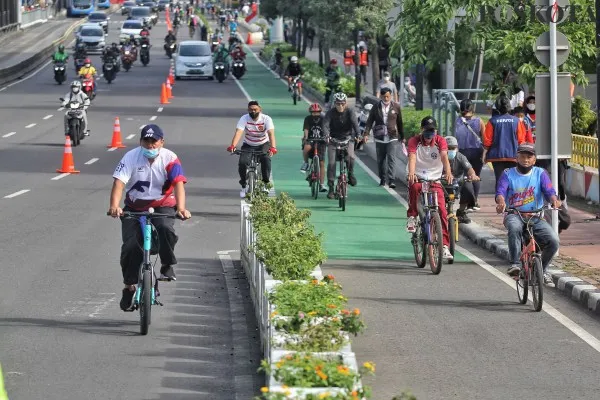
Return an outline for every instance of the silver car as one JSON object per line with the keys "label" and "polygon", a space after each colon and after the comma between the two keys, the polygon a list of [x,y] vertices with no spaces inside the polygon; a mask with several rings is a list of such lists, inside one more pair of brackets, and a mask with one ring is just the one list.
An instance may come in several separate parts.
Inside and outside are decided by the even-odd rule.
{"label": "silver car", "polygon": [[184,41],[179,44],[176,55],[175,62],[175,79],[180,79],[183,77],[203,77],[213,79],[213,64],[211,48],[208,42],[204,41]]}
{"label": "silver car", "polygon": [[108,25],[108,21],[111,19],[103,12],[92,12],[88,17],[88,22],[91,23],[96,23],[102,27],[105,33],[108,33],[109,26]]}
{"label": "silver car", "polygon": [[96,24],[83,24],[81,28],[77,34],[77,41],[84,44],[86,49],[87,53],[97,53],[101,54],[104,50],[106,46],[105,39],[105,34],[103,29],[100,25]]}
{"label": "silver car", "polygon": [[149,7],[132,7],[132,8],[129,14],[129,17],[136,19],[141,20],[145,26],[150,26],[153,22],[154,16]]}

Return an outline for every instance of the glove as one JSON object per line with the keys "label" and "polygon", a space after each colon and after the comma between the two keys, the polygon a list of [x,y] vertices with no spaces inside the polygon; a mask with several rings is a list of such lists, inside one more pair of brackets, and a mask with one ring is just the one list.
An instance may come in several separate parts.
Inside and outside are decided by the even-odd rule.
{"label": "glove", "polygon": [[276,154],[277,153],[277,149],[275,147],[271,147],[268,151],[269,155],[272,156]]}
{"label": "glove", "polygon": [[236,149],[236,147],[232,145],[231,144],[228,148],[227,146],[227,151],[231,153],[233,153]]}

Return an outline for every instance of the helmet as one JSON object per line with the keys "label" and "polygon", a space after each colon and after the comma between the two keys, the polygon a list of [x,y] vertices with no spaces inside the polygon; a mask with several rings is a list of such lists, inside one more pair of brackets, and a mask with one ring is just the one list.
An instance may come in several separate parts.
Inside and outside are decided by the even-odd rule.
{"label": "helmet", "polygon": [[460,106],[460,112],[463,113],[472,112],[473,110],[473,104],[471,100],[469,99],[465,99],[461,101]]}
{"label": "helmet", "polygon": [[347,96],[346,94],[342,92],[339,92],[334,94],[333,98],[335,102],[344,102],[344,104],[347,100]]}
{"label": "helmet", "polygon": [[330,64],[333,65],[337,65],[337,59],[334,58],[330,60]]}
{"label": "helmet", "polygon": [[362,108],[366,111],[370,111],[373,107],[373,104],[371,103],[369,103],[367,104]]}
{"label": "helmet", "polygon": [[91,64],[91,60],[88,58],[87,57],[84,61],[84,64],[87,66],[85,67],[89,67]]}
{"label": "helmet", "polygon": [[309,112],[322,112],[322,108],[320,104],[318,103],[312,103],[309,108]]}
{"label": "helmet", "polygon": [[298,58],[297,56],[293,56],[290,58],[290,62],[292,63],[296,63],[298,62]]}
{"label": "helmet", "polygon": [[131,40],[135,40],[135,35],[133,34],[131,34],[130,37]]}
{"label": "helmet", "polygon": [[458,147],[458,143],[456,138],[453,136],[447,136],[445,137],[447,144],[447,146],[450,147]]}
{"label": "helmet", "polygon": [[78,81],[73,81],[71,84],[71,88],[73,93],[78,93],[80,91],[81,87],[81,83]]}
{"label": "helmet", "polygon": [[60,52],[64,52],[65,48],[65,46],[61,44],[61,45],[58,46],[58,51]]}

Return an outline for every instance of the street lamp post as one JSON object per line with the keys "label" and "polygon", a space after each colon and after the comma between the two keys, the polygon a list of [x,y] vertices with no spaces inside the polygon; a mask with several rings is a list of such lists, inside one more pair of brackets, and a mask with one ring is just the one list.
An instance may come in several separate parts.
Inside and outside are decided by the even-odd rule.
{"label": "street lamp post", "polygon": [[355,29],[353,33],[354,39],[355,54],[354,58],[355,62],[355,97],[356,105],[358,105],[360,101],[361,91],[361,81],[360,60],[359,37],[359,30]]}

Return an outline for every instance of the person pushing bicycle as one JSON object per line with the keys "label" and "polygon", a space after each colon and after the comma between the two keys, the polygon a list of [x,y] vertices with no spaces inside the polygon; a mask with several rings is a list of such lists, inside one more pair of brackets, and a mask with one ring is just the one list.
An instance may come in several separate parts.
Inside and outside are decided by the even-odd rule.
{"label": "person pushing bicycle", "polygon": [[[546,169],[534,166],[536,161],[535,144],[526,142],[519,145],[517,151],[517,166],[509,169],[505,169],[498,182],[495,199],[497,213],[503,213],[507,207],[519,210],[522,216],[528,218],[535,218],[531,223],[535,241],[539,244],[542,250],[542,265],[544,273],[544,281],[547,285],[552,283],[552,277],[547,271],[548,266],[559,248],[559,237],[549,224],[542,218],[536,218],[534,213],[526,213],[530,210],[540,210],[544,205],[544,200],[550,202],[554,208],[560,208],[561,202],[558,198]],[[519,214],[509,212],[505,217],[504,224],[508,231],[508,237],[509,255],[511,264],[506,273],[512,276],[518,276],[521,270],[520,260],[522,245],[522,234],[525,223]]]}
{"label": "person pushing bicycle", "polygon": [[[148,211],[151,207],[158,213],[176,215],[183,219],[191,219],[191,213],[186,209],[184,185],[187,181],[181,164],[176,154],[164,147],[164,134],[161,128],[153,123],[141,129],[140,147],[127,152],[117,166],[113,174],[114,179],[110,197],[109,214],[114,218],[122,216],[124,211]],[[120,259],[124,286],[120,306],[123,311],[131,310],[138,280],[139,267],[143,260],[143,250],[140,244],[142,240],[139,222],[135,219],[121,218],[123,242]],[[176,280],[173,265],[177,264],[174,249],[178,239],[174,229],[174,220],[170,218],[158,218],[151,220],[158,236],[161,265],[159,280],[167,281]],[[120,202],[125,189],[125,208],[120,208]]]}
{"label": "person pushing bicycle", "polygon": [[[422,187],[418,179],[440,179],[445,171],[445,178],[447,182],[453,182],[453,177],[448,157],[448,146],[444,137],[437,135],[437,128],[435,118],[428,116],[421,121],[421,134],[409,139],[407,148],[408,154],[407,179],[409,186],[409,206],[407,212],[407,231],[413,234],[416,230],[419,197]],[[430,186],[431,192],[437,193],[437,197],[442,228],[443,244],[443,258],[449,260],[454,258],[449,249],[449,239],[447,213],[443,188],[440,184],[436,183]]]}

